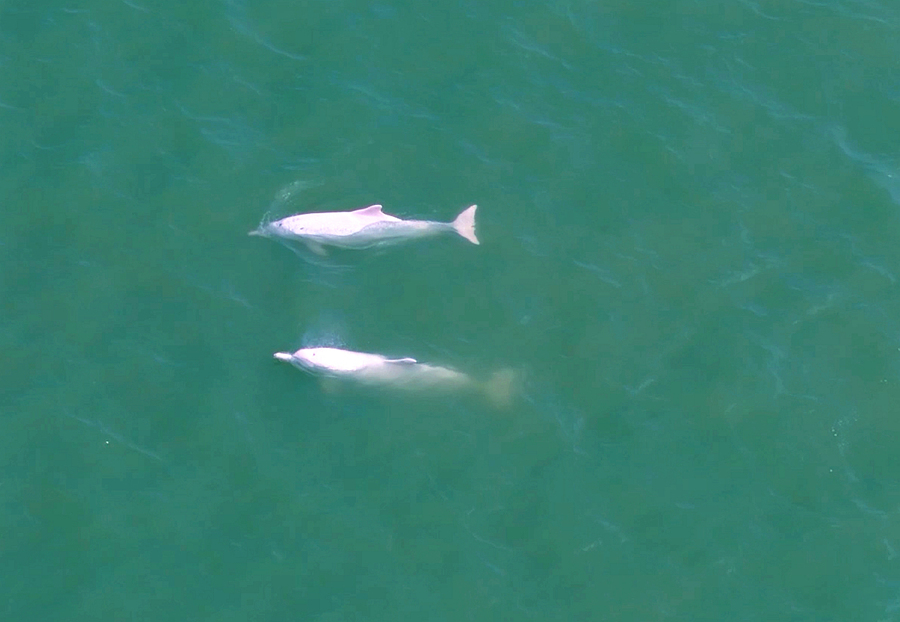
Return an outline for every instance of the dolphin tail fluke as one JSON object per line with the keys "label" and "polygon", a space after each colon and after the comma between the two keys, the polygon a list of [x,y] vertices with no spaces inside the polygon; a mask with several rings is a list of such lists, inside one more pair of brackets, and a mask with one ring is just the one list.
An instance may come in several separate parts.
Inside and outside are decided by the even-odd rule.
{"label": "dolphin tail fluke", "polygon": [[515,391],[520,376],[514,369],[504,368],[494,373],[484,386],[488,398],[494,407],[501,409],[505,409],[511,406]]}
{"label": "dolphin tail fluke", "polygon": [[475,216],[477,205],[472,205],[457,216],[452,225],[459,235],[476,245],[480,244],[475,231]]}

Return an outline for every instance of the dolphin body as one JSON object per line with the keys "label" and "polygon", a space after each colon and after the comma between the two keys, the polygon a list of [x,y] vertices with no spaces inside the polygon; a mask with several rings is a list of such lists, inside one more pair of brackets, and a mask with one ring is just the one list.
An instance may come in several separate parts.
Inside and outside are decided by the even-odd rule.
{"label": "dolphin body", "polygon": [[304,242],[311,250],[321,255],[325,254],[324,246],[359,249],[402,242],[411,239],[434,236],[453,231],[474,244],[480,244],[475,232],[475,214],[477,206],[473,205],[465,210],[451,223],[419,220],[404,220],[382,212],[382,206],[377,204],[353,211],[298,214],[262,225],[248,235],[298,240]]}
{"label": "dolphin body", "polygon": [[287,362],[316,376],[351,380],[366,386],[387,387],[410,390],[484,391],[493,404],[499,407],[508,406],[515,374],[510,370],[502,370],[494,374],[488,382],[480,382],[461,372],[449,368],[421,363],[412,358],[401,358],[391,359],[381,355],[327,347],[313,347],[298,350],[292,353],[276,352],[274,358]]}

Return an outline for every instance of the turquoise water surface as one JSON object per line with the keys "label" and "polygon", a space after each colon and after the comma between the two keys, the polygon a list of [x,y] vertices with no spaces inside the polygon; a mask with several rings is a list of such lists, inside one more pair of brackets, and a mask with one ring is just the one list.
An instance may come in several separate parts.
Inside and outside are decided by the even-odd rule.
{"label": "turquoise water surface", "polygon": [[[614,2],[378,2],[342,1],[6,0],[0,8],[0,620],[629,620],[900,620],[900,7],[883,0]],[[382,250],[310,254],[246,234],[264,221],[299,212],[355,209],[374,203],[401,217],[445,221],[477,202],[479,247],[451,235]],[[412,357],[485,379],[501,369],[517,373],[511,405],[499,408],[478,394],[395,392],[327,384],[271,358],[274,352],[316,345]]]}

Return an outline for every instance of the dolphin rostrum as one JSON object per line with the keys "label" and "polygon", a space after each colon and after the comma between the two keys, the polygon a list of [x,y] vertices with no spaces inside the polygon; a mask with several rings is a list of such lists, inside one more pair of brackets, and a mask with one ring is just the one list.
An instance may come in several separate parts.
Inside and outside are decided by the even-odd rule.
{"label": "dolphin rostrum", "polygon": [[324,246],[358,249],[401,242],[410,239],[433,236],[453,231],[474,244],[480,244],[475,232],[475,214],[477,206],[473,205],[465,210],[451,223],[419,220],[404,220],[382,212],[382,206],[377,204],[353,211],[309,213],[295,215],[262,225],[249,235],[298,240],[303,242],[317,254],[325,254]]}
{"label": "dolphin rostrum", "polygon": [[484,392],[495,406],[504,407],[509,405],[516,376],[512,370],[506,369],[497,372],[486,382],[479,381],[466,374],[449,368],[421,363],[412,358],[390,358],[377,354],[360,352],[328,347],[313,347],[298,350],[292,353],[278,352],[273,356],[319,377],[352,380],[362,385],[424,391],[441,389],[455,391],[471,390]]}

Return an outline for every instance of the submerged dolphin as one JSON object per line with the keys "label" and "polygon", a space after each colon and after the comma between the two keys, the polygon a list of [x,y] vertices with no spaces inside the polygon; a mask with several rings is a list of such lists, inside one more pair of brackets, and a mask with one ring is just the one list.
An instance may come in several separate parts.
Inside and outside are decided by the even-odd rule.
{"label": "submerged dolphin", "polygon": [[324,254],[324,245],[356,249],[401,242],[409,239],[433,236],[453,231],[474,244],[479,244],[475,231],[475,214],[477,206],[473,205],[465,210],[451,223],[417,220],[404,220],[383,212],[381,204],[347,212],[327,212],[299,214],[262,225],[249,235],[300,240],[317,253]]}
{"label": "submerged dolphin", "polygon": [[508,406],[511,397],[515,374],[512,370],[502,370],[496,373],[486,382],[480,382],[461,372],[448,368],[420,363],[412,358],[401,358],[391,359],[381,355],[327,347],[303,348],[292,353],[278,352],[273,356],[319,377],[346,379],[368,386],[381,386],[411,390],[466,390],[483,391],[496,406]]}

